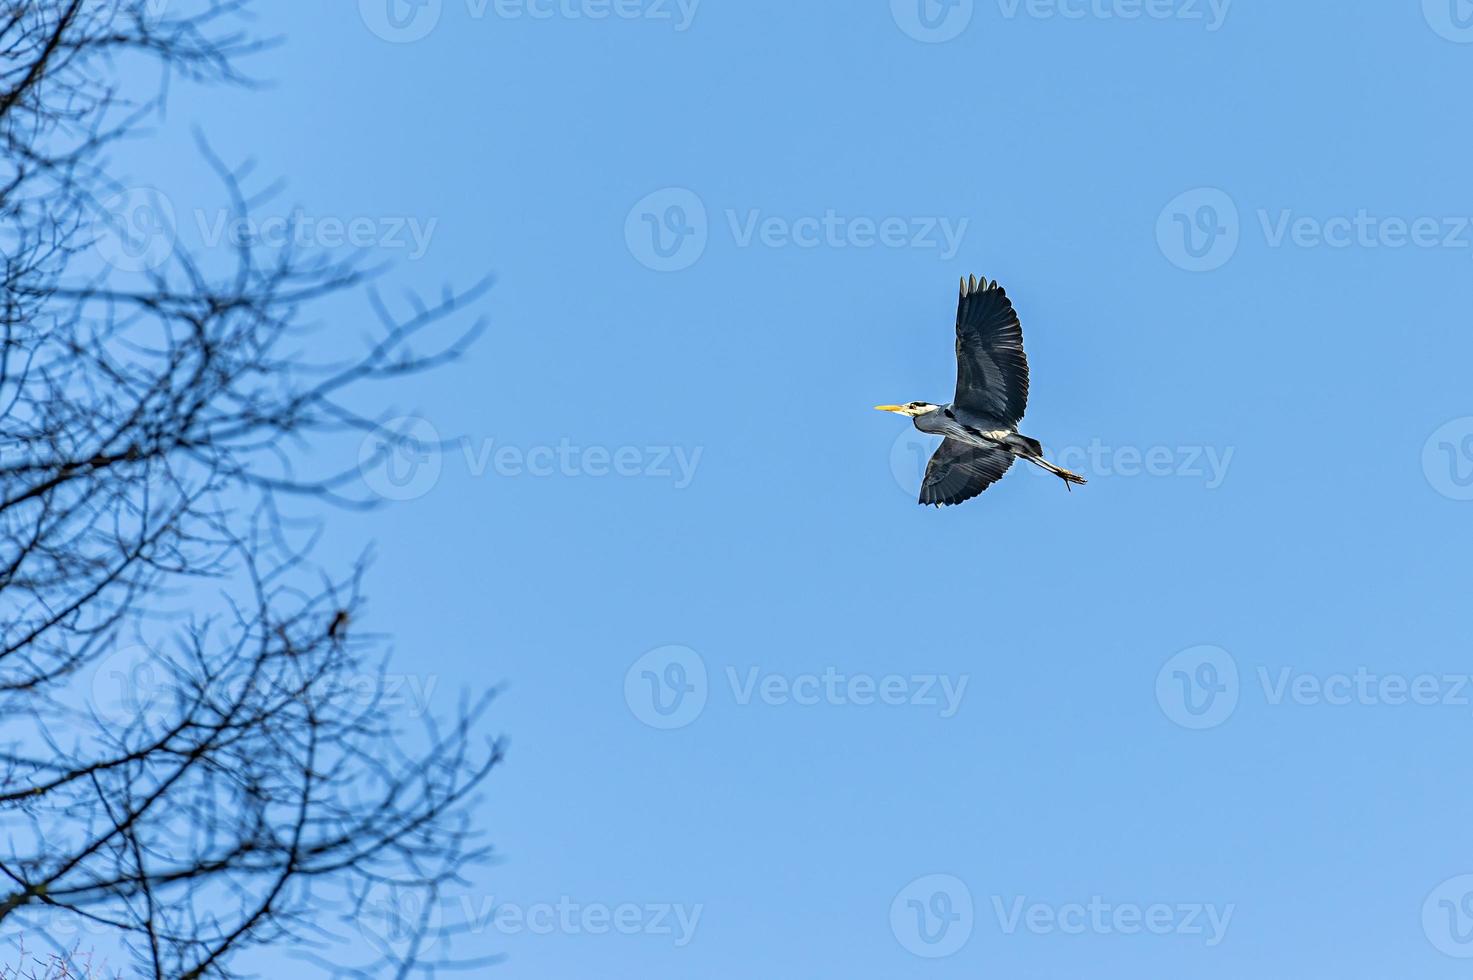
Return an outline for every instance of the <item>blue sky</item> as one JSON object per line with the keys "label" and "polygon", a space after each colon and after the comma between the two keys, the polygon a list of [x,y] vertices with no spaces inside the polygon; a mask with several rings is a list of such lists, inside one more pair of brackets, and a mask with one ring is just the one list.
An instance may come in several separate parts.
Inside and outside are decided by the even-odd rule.
{"label": "blue sky", "polygon": [[[166,192],[187,243],[209,239],[220,200],[188,135],[199,124],[222,156],[290,180],[262,217],[303,209],[310,244],[332,245],[354,228],[399,286],[432,290],[494,271],[489,332],[464,362],[396,389],[390,411],[459,445],[366,488],[395,499],[375,513],[333,515],[322,558],[342,562],[373,544],[368,628],[392,634],[404,712],[453,712],[460,688],[505,683],[493,724],[511,743],[479,814],[503,861],[474,873],[443,914],[473,927],[454,953],[507,955],[492,977],[1462,977],[1473,967],[1473,799],[1466,748],[1473,716],[1465,560],[1473,537],[1473,402],[1467,382],[1473,243],[1466,94],[1473,68],[1473,14],[1461,0],[1367,4],[1186,0],[868,0],[840,5],[718,0],[433,0],[363,4],[259,4],[259,27],[287,41],[251,64],[272,85],[258,92],[179,91],[158,134],[119,157],[121,170]],[[1018,468],[978,500],[938,512],[914,504],[927,438],[872,404],[951,398],[954,283],[968,272],[1000,279],[1019,308],[1034,377],[1025,430],[1091,483],[1075,491]],[[324,345],[355,345],[372,326],[361,301],[321,310]]]}

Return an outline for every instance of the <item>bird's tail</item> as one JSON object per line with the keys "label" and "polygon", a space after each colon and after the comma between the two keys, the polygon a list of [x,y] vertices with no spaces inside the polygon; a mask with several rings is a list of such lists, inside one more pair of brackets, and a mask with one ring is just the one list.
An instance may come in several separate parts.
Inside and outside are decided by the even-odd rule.
{"label": "bird's tail", "polygon": [[1073,472],[1058,466],[1045,459],[1039,454],[1025,452],[1020,454],[1024,458],[1063,480],[1067,488],[1072,490],[1072,485],[1084,485],[1088,482],[1084,478]]}

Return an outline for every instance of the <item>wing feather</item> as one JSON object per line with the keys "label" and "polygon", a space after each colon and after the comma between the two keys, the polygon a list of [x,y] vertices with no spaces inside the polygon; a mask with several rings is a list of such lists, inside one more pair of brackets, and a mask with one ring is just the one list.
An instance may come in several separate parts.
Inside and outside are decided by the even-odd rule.
{"label": "wing feather", "polygon": [[920,494],[919,503],[939,506],[957,504],[976,497],[1003,476],[1012,464],[1014,457],[1010,452],[999,447],[980,447],[948,438],[938,447],[928,464]]}
{"label": "wing feather", "polygon": [[1026,411],[1029,382],[1028,366],[1019,319],[1004,289],[994,281],[990,285],[985,279],[962,279],[956,326],[957,384],[954,404],[958,407],[995,420],[1003,426],[1015,429]]}

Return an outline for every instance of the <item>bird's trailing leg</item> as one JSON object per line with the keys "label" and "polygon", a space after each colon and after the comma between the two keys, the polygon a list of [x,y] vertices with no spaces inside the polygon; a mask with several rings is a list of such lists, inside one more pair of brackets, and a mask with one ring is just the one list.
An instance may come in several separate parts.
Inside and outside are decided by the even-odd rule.
{"label": "bird's trailing leg", "polygon": [[1084,485],[1088,482],[1084,478],[1073,472],[1058,466],[1039,456],[1031,454],[1020,454],[1024,458],[1060,478],[1064,481],[1066,488],[1072,492],[1072,485]]}

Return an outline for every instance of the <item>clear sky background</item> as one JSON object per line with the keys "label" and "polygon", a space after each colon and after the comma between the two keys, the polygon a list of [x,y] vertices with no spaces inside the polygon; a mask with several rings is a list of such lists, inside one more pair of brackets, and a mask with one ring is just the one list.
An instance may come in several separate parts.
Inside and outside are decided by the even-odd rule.
{"label": "clear sky background", "polygon": [[[445,920],[472,926],[452,952],[507,956],[487,977],[1463,978],[1473,967],[1473,786],[1473,664],[1466,627],[1473,484],[1473,240],[1467,95],[1473,67],[1473,12],[1454,0],[1379,3],[1168,0],[743,2],[432,0],[421,8],[365,3],[258,3],[258,28],[287,42],[249,64],[271,86],[258,92],[178,91],[156,137],[119,156],[122,171],[165,190],[192,245],[221,201],[188,135],[198,124],[222,156],[290,180],[264,212],[363,222],[395,285],[432,290],[494,271],[489,331],[465,362],[394,389],[392,410],[465,445],[368,487],[400,499],[371,514],[333,514],[321,558],[336,564],[374,546],[367,628],[394,635],[394,671],[445,715],[462,688],[506,684],[491,724],[511,742],[479,813],[503,860],[473,873]],[[951,399],[955,280],[968,272],[1000,279],[1019,308],[1034,376],[1025,430],[1091,482],[1076,491],[1021,467],[975,502],[939,511],[915,505],[925,438],[875,403]],[[372,322],[356,300],[321,311],[324,345],[356,345]],[[309,975],[273,957],[272,976]]]}

